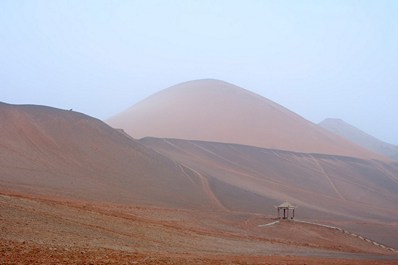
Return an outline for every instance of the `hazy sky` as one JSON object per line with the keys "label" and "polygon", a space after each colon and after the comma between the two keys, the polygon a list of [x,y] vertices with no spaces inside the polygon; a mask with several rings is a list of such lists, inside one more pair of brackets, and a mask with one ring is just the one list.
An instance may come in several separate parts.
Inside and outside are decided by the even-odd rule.
{"label": "hazy sky", "polygon": [[352,0],[310,1],[249,1],[194,0],[164,1],[99,1],[64,1],[54,0],[42,1],[0,0],[0,101],[18,104],[27,103],[40,104],[79,111],[101,119],[106,119],[150,95],[171,85],[193,79],[216,78],[238,85],[268,98],[317,123],[327,117],[341,118],[348,122],[385,141],[398,144],[398,1],[392,0],[356,1]]}

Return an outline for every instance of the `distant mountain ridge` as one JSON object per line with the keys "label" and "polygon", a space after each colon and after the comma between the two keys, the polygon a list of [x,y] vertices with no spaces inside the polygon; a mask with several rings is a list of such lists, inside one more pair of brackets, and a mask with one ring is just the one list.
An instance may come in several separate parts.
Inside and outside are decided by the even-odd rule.
{"label": "distant mountain ridge", "polygon": [[327,118],[318,124],[322,127],[355,143],[374,152],[387,156],[393,159],[398,160],[398,146],[384,142],[374,137],[340,119]]}
{"label": "distant mountain ridge", "polygon": [[136,104],[106,121],[111,127],[124,129],[128,134],[137,139],[147,137],[170,138],[231,143],[299,152],[333,154],[366,158],[383,159],[383,157],[348,141],[326,130],[278,104],[264,97],[232,84],[219,80],[206,79],[186,82],[165,89]]}

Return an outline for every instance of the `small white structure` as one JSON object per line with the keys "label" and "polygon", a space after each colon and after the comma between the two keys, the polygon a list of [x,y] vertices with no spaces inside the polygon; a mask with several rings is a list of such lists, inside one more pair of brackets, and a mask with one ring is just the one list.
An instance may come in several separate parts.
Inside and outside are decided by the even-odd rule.
{"label": "small white structure", "polygon": [[[294,219],[295,215],[295,209],[296,207],[292,205],[292,204],[287,201],[284,202],[278,206],[275,206],[276,209],[277,207],[277,212],[279,220],[280,219]],[[292,215],[290,215],[290,212],[292,212]]]}

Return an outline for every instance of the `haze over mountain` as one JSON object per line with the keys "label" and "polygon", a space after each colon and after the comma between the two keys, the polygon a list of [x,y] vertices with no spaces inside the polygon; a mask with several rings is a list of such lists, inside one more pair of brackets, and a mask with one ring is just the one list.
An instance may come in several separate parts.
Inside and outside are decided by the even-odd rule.
{"label": "haze over mountain", "polygon": [[[340,117],[379,138],[398,146],[398,74],[398,1],[389,0],[379,1],[310,0],[302,1],[193,1],[108,1],[8,1],[0,2],[0,264],[57,264],[224,265],[229,264],[306,265],[398,265],[398,156],[396,148],[352,130],[342,136],[318,125],[326,117]],[[281,218],[277,205],[295,205],[295,218]],[[212,79],[195,80],[202,77],[218,78],[229,82]]]}
{"label": "haze over mountain", "polygon": [[332,132],[345,138],[350,141],[370,150],[397,160],[398,160],[398,146],[384,142],[378,139],[351,125],[340,119],[336,119],[328,118],[319,123],[320,126]]}
{"label": "haze over mountain", "polygon": [[209,141],[239,144],[300,152],[334,154],[366,158],[384,159],[377,155],[342,138],[333,134],[287,109],[261,96],[239,87],[219,80],[206,79],[182,83],[168,88],[155,94],[106,121],[114,128],[122,128],[134,138],[153,137]]}

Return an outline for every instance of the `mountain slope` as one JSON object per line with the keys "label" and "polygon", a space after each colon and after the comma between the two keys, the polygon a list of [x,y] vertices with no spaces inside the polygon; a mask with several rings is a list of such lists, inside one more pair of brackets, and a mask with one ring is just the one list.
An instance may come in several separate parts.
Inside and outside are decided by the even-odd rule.
{"label": "mountain slope", "polygon": [[340,119],[336,119],[328,118],[319,123],[320,126],[330,131],[331,132],[341,136],[354,143],[375,152],[389,157],[398,160],[398,146],[387,143],[380,140],[374,137],[351,125]]}
{"label": "mountain slope", "polygon": [[366,158],[384,159],[379,156],[329,132],[281,106],[265,98],[237,86],[219,80],[197,80],[180,84],[163,90],[108,120],[107,123],[116,128],[121,128],[135,138],[141,138],[149,136],[163,138],[172,138],[241,144],[269,148],[301,152],[335,154]]}
{"label": "mountain slope", "polygon": [[207,194],[202,185],[198,185],[202,180],[193,173],[183,171],[180,165],[167,158],[160,155],[120,132],[100,121],[80,113],[41,106],[25,105],[18,106],[0,103],[0,188],[4,190],[43,195],[58,196],[78,199],[120,203],[147,204],[161,206],[201,209],[212,209],[216,208],[212,200],[208,198]]}
{"label": "mountain slope", "polygon": [[275,214],[274,206],[285,200],[299,206],[296,213],[298,219],[317,220],[322,223],[333,222],[383,242],[387,242],[391,245],[398,246],[398,230],[395,223],[398,212],[396,205],[398,201],[398,166],[378,161],[331,155],[299,153],[232,144],[172,139],[145,138],[139,141],[162,154],[167,156],[208,179],[209,187],[222,206],[229,211]]}

